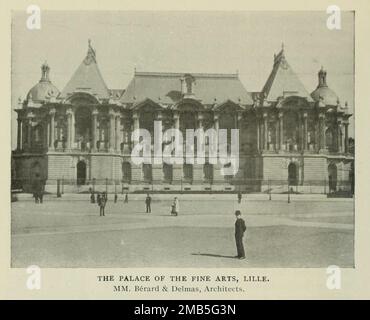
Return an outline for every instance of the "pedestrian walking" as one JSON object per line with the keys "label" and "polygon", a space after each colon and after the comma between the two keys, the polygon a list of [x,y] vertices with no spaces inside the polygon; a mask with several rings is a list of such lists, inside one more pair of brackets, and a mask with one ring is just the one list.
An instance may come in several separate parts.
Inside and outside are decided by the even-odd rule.
{"label": "pedestrian walking", "polygon": [[114,199],[114,203],[117,203],[118,197],[118,196],[115,192]]}
{"label": "pedestrian walking", "polygon": [[177,197],[175,197],[173,202],[172,205],[171,211],[171,215],[177,216],[179,212],[179,201]]}
{"label": "pedestrian walking", "polygon": [[245,252],[243,242],[243,237],[246,230],[246,227],[245,222],[241,217],[241,211],[236,209],[235,214],[236,218],[235,227],[235,238],[237,250],[237,254],[236,258],[243,259],[245,259]]}
{"label": "pedestrian walking", "polygon": [[35,200],[36,205],[38,203],[39,203],[38,193],[35,191],[33,192],[33,196]]}
{"label": "pedestrian walking", "polygon": [[100,216],[105,216],[105,209],[106,201],[106,197],[103,193],[103,196],[101,198],[99,208],[100,206]]}
{"label": "pedestrian walking", "polygon": [[240,205],[242,198],[242,194],[239,190],[238,195],[238,202]]}
{"label": "pedestrian walking", "polygon": [[128,194],[127,193],[125,194],[124,203],[128,203]]}
{"label": "pedestrian walking", "polygon": [[148,192],[146,199],[145,198],[146,208],[146,213],[151,213],[151,203],[152,199],[149,194]]}
{"label": "pedestrian walking", "polygon": [[42,204],[43,202],[43,191],[42,188],[39,192],[39,197],[38,195],[39,201],[39,203]]}
{"label": "pedestrian walking", "polygon": [[97,195],[97,203],[99,207],[101,203],[101,195],[99,192]]}

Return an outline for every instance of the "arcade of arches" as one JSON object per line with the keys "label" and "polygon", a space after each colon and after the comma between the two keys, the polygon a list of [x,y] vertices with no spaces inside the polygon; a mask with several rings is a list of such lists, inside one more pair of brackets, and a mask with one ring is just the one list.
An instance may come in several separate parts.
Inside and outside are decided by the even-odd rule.
{"label": "arcade of arches", "polygon": [[[247,92],[237,74],[196,74],[135,72],[133,79],[125,89],[109,89],[99,71],[95,52],[89,43],[87,55],[78,69],[82,74],[74,75],[61,92],[50,82],[48,65],[42,65],[42,78],[29,92],[18,108],[17,147],[12,156],[16,169],[14,174],[17,179],[31,180],[38,175],[45,179],[47,187],[53,188],[56,180],[63,179],[72,185],[87,186],[93,184],[120,184],[131,190],[141,189],[144,184],[151,184],[159,190],[177,190],[184,185],[193,190],[204,190],[211,184],[220,190],[227,190],[255,188],[260,191],[266,186],[287,184],[300,187],[303,193],[305,186],[319,186],[322,181],[330,181],[331,190],[338,190],[350,180],[354,159],[348,147],[350,114],[347,105],[341,105],[334,92],[329,91],[326,82],[326,71],[320,69],[318,87],[309,95],[299,83],[275,83],[297,78],[288,76],[294,73],[286,62],[284,51],[275,56],[273,70],[261,92]],[[209,139],[205,141],[206,157],[204,164],[147,164],[138,166],[132,163],[130,156],[134,143],[131,136],[134,129],[145,128],[151,133],[153,143],[154,121],[161,121],[163,130],[177,128],[185,135],[186,129],[224,129],[228,132],[227,151],[231,146],[231,129],[239,129],[239,168],[234,176],[222,176],[222,164],[211,164],[209,160]],[[163,141],[163,148],[169,141]],[[281,93],[280,88],[288,88]]]}

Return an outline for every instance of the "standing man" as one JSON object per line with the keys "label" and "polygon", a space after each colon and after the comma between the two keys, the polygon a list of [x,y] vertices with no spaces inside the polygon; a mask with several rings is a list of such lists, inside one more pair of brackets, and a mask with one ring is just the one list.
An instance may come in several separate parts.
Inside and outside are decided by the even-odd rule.
{"label": "standing man", "polygon": [[114,199],[114,203],[117,203],[118,196],[115,192]]}
{"label": "standing man", "polygon": [[238,202],[240,205],[242,198],[242,194],[239,190],[238,195]]}
{"label": "standing man", "polygon": [[128,194],[127,193],[125,194],[124,203],[128,203]]}
{"label": "standing man", "polygon": [[236,218],[235,227],[235,238],[237,250],[237,254],[236,258],[238,258],[241,260],[245,259],[245,253],[244,249],[243,240],[244,233],[246,229],[245,221],[241,218],[241,214],[240,210],[236,210],[235,213]]}
{"label": "standing man", "polygon": [[146,213],[151,213],[151,200],[152,200],[148,192],[146,199],[145,198],[146,208]]}
{"label": "standing man", "polygon": [[101,198],[99,208],[100,206],[100,216],[105,216],[105,212],[106,198],[105,194],[103,194],[103,196]]}

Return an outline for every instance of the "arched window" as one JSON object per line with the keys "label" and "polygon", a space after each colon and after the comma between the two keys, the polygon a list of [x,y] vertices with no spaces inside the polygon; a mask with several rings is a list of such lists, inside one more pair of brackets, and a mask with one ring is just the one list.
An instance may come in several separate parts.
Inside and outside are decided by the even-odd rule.
{"label": "arched window", "polygon": [[81,144],[86,145],[87,142],[90,142],[92,129],[91,131],[92,122],[91,111],[86,107],[80,107],[76,110],[75,117],[75,137],[76,141],[80,142]]}
{"label": "arched window", "polygon": [[124,182],[128,183],[131,182],[131,164],[128,162],[123,162],[122,165],[122,176],[123,182]]}
{"label": "arched window", "polygon": [[193,180],[193,165],[191,164],[184,164],[183,167],[184,178],[185,182],[190,182],[190,184]]}
{"label": "arched window", "polygon": [[36,143],[39,143],[41,140],[41,135],[42,135],[41,131],[41,127],[42,126],[38,125],[35,127],[34,134],[34,139]]}
{"label": "arched window", "polygon": [[227,149],[229,153],[230,151],[231,147],[231,130],[237,128],[236,124],[237,118],[237,117],[236,113],[232,112],[224,112],[220,114],[219,119],[219,129],[226,129],[227,131]]}
{"label": "arched window", "polygon": [[152,138],[152,142],[150,143],[153,143],[154,135],[154,121],[156,120],[155,113],[147,110],[145,107],[140,114],[139,121],[139,126],[141,129],[145,129],[148,130]]}
{"label": "arched window", "polygon": [[267,140],[268,146],[268,150],[273,150],[275,149],[276,139],[276,130],[275,123],[271,122],[270,122],[268,126],[268,142]]}
{"label": "arched window", "polygon": [[196,113],[194,112],[189,111],[185,111],[180,113],[180,130],[181,130],[184,137],[185,137],[186,131],[186,129],[195,129],[197,128]]}
{"label": "arched window", "polygon": [[98,116],[98,120],[97,127],[98,135],[96,143],[96,148],[99,150],[105,150],[108,148],[109,138],[109,120],[107,116],[103,115],[99,118]]}
{"label": "arched window", "polygon": [[289,111],[284,114],[284,142],[286,146],[286,150],[289,151],[298,151],[300,146],[299,139],[299,126],[298,128],[299,123],[298,114],[292,111]]}
{"label": "arched window", "polygon": [[77,185],[84,185],[86,182],[86,176],[87,174],[86,165],[85,161],[82,161],[82,160],[77,163]]}
{"label": "arched window", "polygon": [[[66,125],[67,121],[64,115],[60,115],[57,117],[56,126],[56,135],[55,137],[56,141],[63,142],[67,138],[66,135],[67,130]],[[55,142],[55,141],[53,142],[54,144]]]}
{"label": "arched window", "polygon": [[151,183],[153,179],[152,176],[152,165],[150,164],[143,164],[143,168],[142,166],[144,181],[148,183]]}
{"label": "arched window", "polygon": [[332,128],[328,128],[325,133],[326,146],[328,150],[332,152],[335,151],[335,139],[334,130]]}
{"label": "arched window", "polygon": [[313,117],[309,117],[308,123],[307,136],[307,142],[309,150],[314,150],[314,148],[316,144],[316,122]]}

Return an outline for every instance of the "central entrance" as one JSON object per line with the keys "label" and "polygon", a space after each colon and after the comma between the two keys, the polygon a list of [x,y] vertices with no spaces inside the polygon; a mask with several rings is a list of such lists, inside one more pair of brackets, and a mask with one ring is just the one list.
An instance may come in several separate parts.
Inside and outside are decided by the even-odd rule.
{"label": "central entrance", "polygon": [[292,163],[290,163],[288,167],[288,179],[289,185],[293,186],[297,186],[298,184],[298,169],[296,164]]}
{"label": "central entrance", "polygon": [[77,164],[77,185],[84,185],[86,182],[86,163],[83,161],[79,161]]}

